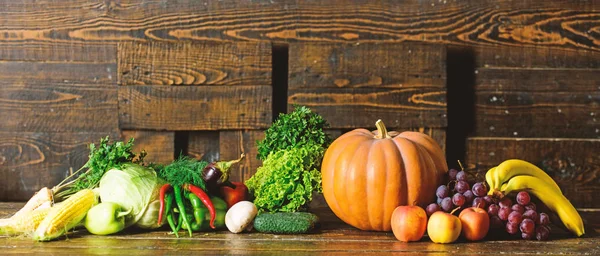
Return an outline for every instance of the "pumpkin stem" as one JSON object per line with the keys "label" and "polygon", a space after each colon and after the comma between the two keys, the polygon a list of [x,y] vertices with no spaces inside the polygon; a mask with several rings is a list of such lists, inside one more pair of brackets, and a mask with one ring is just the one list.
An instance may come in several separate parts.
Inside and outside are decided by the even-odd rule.
{"label": "pumpkin stem", "polygon": [[386,138],[391,138],[388,133],[387,129],[384,124],[382,120],[380,119],[376,121],[376,126],[378,131],[378,135],[375,137],[379,139]]}

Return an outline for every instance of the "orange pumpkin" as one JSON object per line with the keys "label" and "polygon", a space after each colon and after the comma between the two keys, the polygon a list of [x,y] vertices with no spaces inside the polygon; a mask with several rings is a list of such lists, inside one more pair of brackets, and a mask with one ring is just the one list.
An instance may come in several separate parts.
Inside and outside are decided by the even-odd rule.
{"label": "orange pumpkin", "polygon": [[448,169],[445,157],[439,145],[430,137],[423,133],[407,131],[392,137],[387,131],[382,121],[376,121],[377,132],[373,132],[363,129],[356,129],[341,136],[332,143],[325,153],[322,164],[322,185],[324,197],[327,203],[334,213],[343,221],[357,228],[364,230],[391,231],[391,216],[396,207],[402,205],[418,205],[422,207],[434,201],[436,188],[443,180],[444,175]]}

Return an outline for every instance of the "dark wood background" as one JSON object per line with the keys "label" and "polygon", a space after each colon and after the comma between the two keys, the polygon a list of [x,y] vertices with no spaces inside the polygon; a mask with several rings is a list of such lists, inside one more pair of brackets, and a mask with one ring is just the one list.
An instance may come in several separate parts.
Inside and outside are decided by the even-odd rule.
{"label": "dark wood background", "polygon": [[600,191],[600,1],[415,0],[401,1],[369,1],[347,0],[323,1],[262,0],[252,1],[178,1],[0,0],[0,201],[24,200],[41,187],[54,185],[87,160],[87,144],[107,135],[118,139],[136,138],[137,149],[147,149],[151,161],[168,162],[181,153],[208,160],[237,158],[242,151],[249,155],[234,171],[232,178],[238,180],[248,179],[258,166],[255,143],[278,114],[289,110],[293,104],[306,105],[323,115],[332,125],[331,134],[336,136],[356,127],[374,128],[374,121],[381,117],[391,129],[421,131],[429,134],[444,146],[450,166],[461,160],[468,168],[482,172],[508,158],[522,158],[543,167],[559,182],[567,196],[579,208],[600,207]]}

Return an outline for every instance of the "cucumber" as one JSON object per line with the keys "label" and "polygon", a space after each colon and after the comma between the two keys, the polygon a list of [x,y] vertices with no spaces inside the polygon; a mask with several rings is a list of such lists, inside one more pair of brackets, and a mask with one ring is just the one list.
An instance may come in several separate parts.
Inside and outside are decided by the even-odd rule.
{"label": "cucumber", "polygon": [[254,228],[258,231],[262,233],[285,234],[298,234],[307,233],[319,226],[319,218],[314,214],[306,212],[293,212],[289,213],[285,212],[279,212],[277,213],[262,213],[256,216],[254,223]]}

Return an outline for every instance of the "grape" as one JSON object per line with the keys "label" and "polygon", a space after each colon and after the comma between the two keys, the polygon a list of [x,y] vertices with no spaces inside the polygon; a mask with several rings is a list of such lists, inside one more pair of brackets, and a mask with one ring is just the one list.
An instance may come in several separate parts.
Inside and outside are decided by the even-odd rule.
{"label": "grape", "polygon": [[457,177],[458,170],[454,169],[450,169],[448,172],[448,173],[450,180],[456,180],[456,175]]}
{"label": "grape", "polygon": [[439,198],[439,196],[436,201],[437,204],[440,205],[441,205],[443,198]]}
{"label": "grape", "polygon": [[535,208],[537,208],[535,204],[536,203],[531,202],[530,203],[524,206],[525,210],[532,210],[536,211],[537,209]]}
{"label": "grape", "polygon": [[452,201],[450,197],[445,197],[442,201],[440,205],[443,211],[448,212],[450,212],[452,209],[452,205],[453,207]]}
{"label": "grape", "polygon": [[490,221],[490,226],[493,228],[502,228],[504,225],[503,221],[497,216],[491,216]]}
{"label": "grape", "polygon": [[536,211],[532,210],[528,210],[524,212],[523,217],[524,218],[530,219],[534,221],[539,221],[538,215]]}
{"label": "grape", "polygon": [[488,215],[493,216],[497,216],[498,214],[498,212],[500,208],[499,206],[495,204],[492,204],[488,206],[487,211]]}
{"label": "grape", "polygon": [[534,232],[530,233],[522,233],[521,235],[524,240],[532,240],[536,237],[536,233]]}
{"label": "grape", "polygon": [[470,189],[470,188],[469,184],[465,181],[458,181],[455,187],[456,192],[460,193],[464,193]]}
{"label": "grape", "polygon": [[504,198],[499,202],[499,206],[502,208],[508,208],[512,206],[512,202],[510,198],[506,197]]}
{"label": "grape", "polygon": [[441,210],[439,205],[434,203],[430,203],[426,208],[426,212],[428,217],[432,215],[434,213]]}
{"label": "grape", "polygon": [[486,201],[488,205],[494,204],[495,203],[492,197],[491,197],[487,195],[483,197],[485,201]]}
{"label": "grape", "polygon": [[513,210],[511,211],[516,211],[520,213],[521,214],[522,214],[526,211],[525,210],[523,206],[518,204],[513,204],[515,205],[512,205],[511,209]]}
{"label": "grape", "polygon": [[486,187],[480,182],[473,184],[472,190],[475,196],[482,197],[484,197],[487,193],[488,192]]}
{"label": "grape", "polygon": [[498,212],[498,216],[501,220],[506,221],[508,220],[508,217],[511,212],[511,209],[509,208],[500,208]]}
{"label": "grape", "polygon": [[516,211],[512,211],[509,215],[508,217],[508,221],[512,223],[521,223],[521,222],[523,219],[522,214]]}
{"label": "grape", "polygon": [[466,200],[465,198],[462,194],[458,193],[456,193],[452,198],[452,203],[455,205],[460,207],[460,206],[464,205]]}
{"label": "grape", "polygon": [[473,201],[472,206],[475,207],[481,208],[483,209],[487,209],[487,205],[485,201],[482,197],[476,197]]}
{"label": "grape", "polygon": [[506,230],[508,233],[513,235],[518,233],[519,229],[519,225],[520,224],[516,223],[507,222],[506,225]]}
{"label": "grape", "polygon": [[550,231],[547,226],[538,226],[536,229],[536,236],[537,240],[541,241],[546,240],[549,238]]}
{"label": "grape", "polygon": [[471,190],[467,190],[463,195],[465,198],[467,204],[468,204],[472,203],[475,197],[472,191]]}
{"label": "grape", "polygon": [[449,191],[446,185],[442,185],[438,187],[436,191],[436,196],[439,198],[443,198],[448,197]]}
{"label": "grape", "polygon": [[528,192],[524,191],[522,191],[517,194],[516,199],[517,203],[521,205],[525,205],[529,204],[530,200],[530,196]]}
{"label": "grape", "polygon": [[542,213],[539,214],[538,220],[537,222],[542,225],[548,225],[550,223],[550,219],[548,215],[547,214],[542,212]]}
{"label": "grape", "polygon": [[464,181],[466,182],[468,180],[467,173],[463,171],[461,171],[456,174],[456,180],[459,181]]}
{"label": "grape", "polygon": [[530,219],[525,219],[521,222],[520,226],[520,229],[522,233],[534,233],[535,227],[535,223]]}

